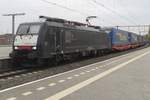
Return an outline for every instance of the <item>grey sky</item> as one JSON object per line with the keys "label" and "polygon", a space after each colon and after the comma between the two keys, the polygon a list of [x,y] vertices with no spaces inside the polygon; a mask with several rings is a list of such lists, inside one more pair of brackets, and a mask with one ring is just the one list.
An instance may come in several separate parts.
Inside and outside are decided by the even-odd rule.
{"label": "grey sky", "polygon": [[[132,25],[135,23],[139,25],[140,24],[149,24],[150,12],[149,13],[150,0],[95,0],[98,2],[102,3],[107,7],[114,10],[123,16],[128,17],[126,18],[122,18],[117,15],[116,15],[102,7],[96,4],[90,0],[46,0],[52,2],[65,6],[69,8],[74,9],[80,12],[85,13],[88,15],[94,15],[98,16],[98,19],[93,20],[92,23],[96,25],[100,25],[104,26],[111,25]],[[40,15],[44,15],[53,17],[57,17],[76,21],[85,22],[86,15],[82,15],[78,13],[72,12],[62,8],[46,3],[41,0],[0,0],[0,15],[7,13],[25,12],[27,14],[24,16],[16,17],[16,28],[20,22],[39,21],[38,16]],[[8,17],[0,16],[0,34],[11,32],[11,17]]]}

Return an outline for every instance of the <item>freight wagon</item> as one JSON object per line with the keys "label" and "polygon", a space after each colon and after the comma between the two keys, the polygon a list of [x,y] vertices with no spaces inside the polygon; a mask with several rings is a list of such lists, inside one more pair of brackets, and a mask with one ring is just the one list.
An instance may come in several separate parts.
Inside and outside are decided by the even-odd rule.
{"label": "freight wagon", "polygon": [[109,35],[111,43],[111,47],[113,51],[119,51],[126,50],[130,48],[130,44],[129,33],[126,31],[121,30],[114,28],[109,28],[111,29],[107,29],[107,34]]}
{"label": "freight wagon", "polygon": [[147,42],[146,38],[144,36],[138,35],[138,42],[139,46],[142,46],[146,44]]}
{"label": "freight wagon", "polygon": [[135,48],[139,46],[138,35],[134,33],[130,32],[129,33],[130,45],[131,48]]}

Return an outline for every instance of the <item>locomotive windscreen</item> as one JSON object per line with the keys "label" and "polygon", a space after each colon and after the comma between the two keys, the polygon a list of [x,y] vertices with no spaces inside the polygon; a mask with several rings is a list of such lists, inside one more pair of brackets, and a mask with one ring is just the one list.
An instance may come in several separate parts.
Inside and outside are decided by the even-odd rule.
{"label": "locomotive windscreen", "polygon": [[33,24],[35,25],[27,24],[22,24],[24,25],[20,25],[18,29],[17,34],[35,34],[39,33],[39,32],[41,25],[39,24]]}

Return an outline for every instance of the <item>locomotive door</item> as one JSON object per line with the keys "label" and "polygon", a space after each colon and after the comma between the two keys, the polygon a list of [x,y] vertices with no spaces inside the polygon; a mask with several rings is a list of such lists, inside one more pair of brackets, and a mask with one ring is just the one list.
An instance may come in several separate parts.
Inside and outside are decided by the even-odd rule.
{"label": "locomotive door", "polygon": [[54,28],[49,27],[47,31],[47,35],[46,33],[45,36],[44,47],[42,48],[43,50],[43,55],[46,59],[47,58],[50,56],[52,56],[52,55],[61,53],[62,47],[62,41],[61,43],[62,39],[61,36],[62,38],[62,32],[63,32],[60,28],[52,27]]}
{"label": "locomotive door", "polygon": [[46,56],[47,58],[53,54],[55,54],[55,39],[56,41],[55,36],[56,38],[54,29],[49,27],[47,30],[47,31],[44,37],[44,39],[43,43],[44,41],[43,45],[44,43],[42,50],[43,48],[43,52],[42,52],[45,58]]}
{"label": "locomotive door", "polygon": [[56,52],[59,53],[60,53],[62,49],[62,43],[63,45],[62,40],[62,38],[63,30],[59,28],[56,28],[56,39],[55,44],[56,42],[55,48],[56,46]]}

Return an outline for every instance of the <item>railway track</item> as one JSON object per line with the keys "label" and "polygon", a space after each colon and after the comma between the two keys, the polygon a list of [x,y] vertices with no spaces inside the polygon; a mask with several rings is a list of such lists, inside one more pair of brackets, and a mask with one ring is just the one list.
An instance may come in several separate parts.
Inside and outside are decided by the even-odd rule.
{"label": "railway track", "polygon": [[27,71],[26,69],[21,69],[23,70],[17,70],[5,72],[0,74],[0,79],[4,79],[12,76],[18,75],[24,73],[28,72]]}

